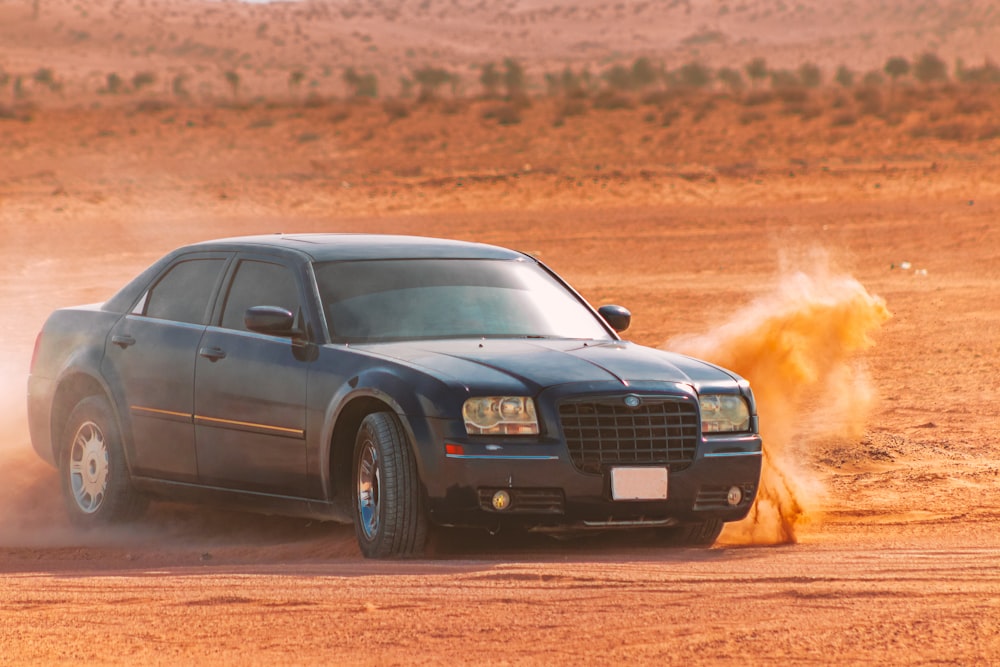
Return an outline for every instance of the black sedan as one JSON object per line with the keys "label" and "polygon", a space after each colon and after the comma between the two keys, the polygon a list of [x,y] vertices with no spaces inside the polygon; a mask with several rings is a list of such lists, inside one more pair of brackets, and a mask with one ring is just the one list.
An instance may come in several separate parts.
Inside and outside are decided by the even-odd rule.
{"label": "black sedan", "polygon": [[629,326],[630,313],[619,305],[593,309],[552,271],[528,255],[494,246],[417,237],[333,234],[260,236],[213,241],[180,248],[158,261],[103,304],[61,309],[50,315],[36,343],[27,393],[32,444],[42,458],[58,468],[68,511],[79,523],[98,524],[135,518],[150,496],[222,504],[264,512],[353,522],[363,555],[377,558],[416,555],[423,551],[429,526],[519,527],[543,532],[651,528],[676,542],[711,545],[726,522],[744,518],[756,495],[762,456],[754,399],[746,380],[704,361],[626,343],[616,334]]}

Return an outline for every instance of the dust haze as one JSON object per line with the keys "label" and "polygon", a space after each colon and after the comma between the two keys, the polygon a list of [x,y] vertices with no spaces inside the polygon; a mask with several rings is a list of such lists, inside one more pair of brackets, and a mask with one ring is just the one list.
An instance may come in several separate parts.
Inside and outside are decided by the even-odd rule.
{"label": "dust haze", "polygon": [[884,300],[870,294],[858,280],[836,268],[827,252],[817,247],[805,252],[783,254],[780,273],[773,288],[733,314],[732,318],[701,336],[681,336],[671,341],[667,347],[731,368],[749,380],[756,396],[764,452],[760,489],[750,514],[744,521],[728,525],[723,539],[737,543],[776,544],[796,542],[796,527],[819,516],[825,488],[802,463],[811,459],[808,445],[825,435],[856,438],[864,431],[875,397],[875,390],[861,354],[875,343],[872,337],[890,316]]}

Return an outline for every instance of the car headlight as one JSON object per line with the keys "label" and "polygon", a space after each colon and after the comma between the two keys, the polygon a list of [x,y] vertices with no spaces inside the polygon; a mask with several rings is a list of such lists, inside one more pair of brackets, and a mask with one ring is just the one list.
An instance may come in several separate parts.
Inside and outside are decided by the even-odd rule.
{"label": "car headlight", "polygon": [[510,435],[531,435],[539,433],[539,427],[533,399],[527,397],[499,396],[469,398],[465,402],[462,410],[467,433],[471,435],[491,434]]}
{"label": "car headlight", "polygon": [[700,397],[702,433],[741,432],[748,431],[750,426],[750,413],[746,402],[740,395],[724,394],[707,394]]}

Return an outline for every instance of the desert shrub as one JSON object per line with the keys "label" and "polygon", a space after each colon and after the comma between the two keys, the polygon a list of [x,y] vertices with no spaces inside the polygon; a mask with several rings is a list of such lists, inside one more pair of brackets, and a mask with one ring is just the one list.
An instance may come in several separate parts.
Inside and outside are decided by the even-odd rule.
{"label": "desert shrub", "polygon": [[847,127],[855,125],[857,123],[858,119],[856,114],[850,111],[844,111],[834,115],[831,119],[831,126],[836,127]]}
{"label": "desert shrub", "polygon": [[143,71],[135,74],[131,80],[132,86],[136,91],[138,91],[147,86],[151,85],[156,82],[156,77],[154,73],[149,71]]}
{"label": "desert shrub", "polygon": [[378,95],[377,77],[371,73],[360,74],[352,67],[348,67],[343,73],[342,78],[345,84],[351,89],[353,97],[358,98],[376,98]]}
{"label": "desert shrub", "polygon": [[303,103],[303,107],[313,109],[326,107],[330,102],[330,100],[322,95],[315,91],[311,91],[307,96]]}
{"label": "desert shrub", "polygon": [[916,79],[924,84],[947,81],[948,77],[947,70],[947,65],[936,54],[929,52],[924,52],[913,65],[913,74]]}
{"label": "desert shrub", "polygon": [[954,122],[940,125],[933,128],[933,136],[938,139],[950,141],[962,141],[970,137],[974,134],[971,128],[967,125],[963,123]]}
{"label": "desert shrub", "polygon": [[822,72],[819,66],[810,62],[801,65],[798,69],[798,78],[802,85],[808,88],[818,88],[822,83]]}
{"label": "desert shrub", "polygon": [[106,76],[106,86],[97,92],[104,94],[119,94],[123,89],[124,85],[124,81],[121,76],[113,72]]}
{"label": "desert shrub", "polygon": [[981,141],[986,141],[1000,138],[1000,124],[990,124],[980,130],[977,137]]}
{"label": "desert shrub", "polygon": [[769,73],[772,88],[778,90],[784,88],[788,89],[801,87],[802,83],[796,73],[788,70],[774,70]]}
{"label": "desert shrub", "polygon": [[482,112],[481,117],[485,120],[495,120],[501,125],[513,125],[521,123],[521,111],[517,106],[507,103],[495,104],[486,107]]}
{"label": "desert shrub", "polygon": [[611,89],[619,91],[628,91],[633,89],[631,71],[625,66],[620,64],[616,64],[604,71],[601,76]]}
{"label": "desert shrub", "polygon": [[849,103],[849,101],[847,97],[841,94],[836,94],[833,98],[830,103],[831,108],[837,109],[841,109],[847,107]]}
{"label": "desert shrub", "polygon": [[674,91],[664,90],[657,90],[644,94],[640,101],[642,105],[657,106],[662,106],[672,100],[677,98],[678,93]]}
{"label": "desert shrub", "polygon": [[147,99],[141,101],[136,105],[135,110],[141,113],[158,113],[173,108],[173,105],[166,101],[157,99]]}
{"label": "desert shrub", "polygon": [[849,88],[853,86],[855,81],[855,73],[845,65],[840,65],[838,68],[834,79],[838,85],[845,88]]}
{"label": "desert shrub", "polygon": [[250,123],[248,126],[249,129],[256,129],[269,128],[274,126],[274,121],[270,118],[260,118]]}
{"label": "desert shrub", "polygon": [[396,120],[408,117],[410,114],[409,106],[402,100],[394,98],[390,98],[383,101],[382,108],[390,120]]}
{"label": "desert shrub", "polygon": [[631,69],[632,82],[634,87],[638,89],[644,89],[655,83],[659,78],[659,73],[648,57],[639,57],[633,63]]}
{"label": "desert shrub", "polygon": [[987,59],[982,66],[978,67],[966,68],[963,61],[959,59],[956,66],[956,78],[963,83],[978,83],[982,84],[987,83],[991,84],[1000,83],[1000,67]]}
{"label": "desert shrub", "polygon": [[490,62],[481,67],[479,80],[484,92],[484,97],[489,98],[495,98],[499,96],[499,90],[503,80],[503,76],[497,68],[496,63]]}
{"label": "desert shrub", "polygon": [[862,83],[864,86],[873,87],[881,86],[884,82],[884,76],[877,70],[872,70],[864,74],[862,79]]}
{"label": "desert shrub", "polygon": [[455,115],[463,112],[467,108],[467,104],[463,99],[457,98],[453,98],[443,102],[440,106],[441,112],[446,115]]}
{"label": "desert shrub", "polygon": [[628,96],[614,90],[607,89],[599,92],[592,100],[592,106],[596,109],[612,110],[621,109],[631,109],[634,105],[632,99]]}
{"label": "desert shrub", "polygon": [[768,77],[768,69],[766,61],[763,57],[756,57],[750,61],[744,66],[744,70],[751,81],[752,88],[756,86]]}
{"label": "desert shrub", "polygon": [[757,106],[767,104],[773,101],[775,97],[774,93],[767,91],[752,91],[744,97],[743,102],[744,106]]}
{"label": "desert shrub", "polygon": [[442,68],[426,66],[413,72],[413,78],[419,86],[418,101],[423,103],[428,102],[437,98],[440,87],[446,84],[456,85],[458,76]]}
{"label": "desert shrub", "polygon": [[661,119],[661,126],[668,127],[674,123],[683,113],[678,109],[669,109],[663,112]]}
{"label": "desert shrub", "polygon": [[859,103],[862,113],[872,115],[876,115],[882,112],[883,106],[882,94],[879,88],[872,86],[865,86],[855,90],[854,95],[855,100]]}
{"label": "desert shrub", "polygon": [[329,120],[331,123],[336,124],[342,122],[346,120],[350,117],[351,113],[348,107],[344,106],[337,109],[330,115]]}
{"label": "desert shrub", "polygon": [[298,135],[296,139],[300,143],[307,143],[316,141],[321,138],[319,134],[312,132],[306,132]]}
{"label": "desert shrub", "polygon": [[747,125],[764,120],[766,116],[763,112],[756,110],[751,110],[745,111],[739,116],[739,122],[743,125]]}
{"label": "desert shrub", "polygon": [[186,88],[186,84],[188,79],[187,75],[183,74],[179,74],[174,77],[171,85],[172,91],[175,97],[182,99],[188,99],[189,94]]}
{"label": "desert shrub", "polygon": [[712,70],[698,62],[691,62],[682,66],[676,73],[676,80],[678,84],[685,88],[698,89],[702,89],[706,87],[711,83],[713,76]]}
{"label": "desert shrub", "polygon": [[9,120],[18,118],[17,114],[13,108],[2,104],[0,104],[0,119]]}
{"label": "desert shrub", "polygon": [[568,99],[563,101],[559,108],[559,115],[566,117],[567,116],[580,116],[586,114],[588,107],[584,100],[578,99]]}
{"label": "desert shrub", "polygon": [[716,73],[716,78],[734,93],[741,92],[744,88],[744,81],[742,76],[738,70],[728,67],[722,67]]}
{"label": "desert shrub", "polygon": [[809,93],[806,89],[798,87],[782,87],[775,90],[775,95],[783,102],[787,105],[800,105],[809,99]]}
{"label": "desert shrub", "polygon": [[56,85],[56,82],[54,72],[51,68],[40,68],[35,71],[32,77],[34,81],[40,85],[43,85],[51,88]]}
{"label": "desert shrub", "polygon": [[503,85],[504,85],[508,99],[512,99],[525,94],[527,84],[526,77],[524,70],[520,63],[516,60],[508,57],[504,59]]}
{"label": "desert shrub", "polygon": [[899,78],[908,74],[911,68],[909,61],[905,58],[900,56],[896,56],[888,58],[882,69],[886,73],[894,83]]}
{"label": "desert shrub", "polygon": [[969,99],[960,99],[955,103],[954,110],[955,113],[965,115],[973,115],[992,111],[992,107],[986,100],[971,98]]}

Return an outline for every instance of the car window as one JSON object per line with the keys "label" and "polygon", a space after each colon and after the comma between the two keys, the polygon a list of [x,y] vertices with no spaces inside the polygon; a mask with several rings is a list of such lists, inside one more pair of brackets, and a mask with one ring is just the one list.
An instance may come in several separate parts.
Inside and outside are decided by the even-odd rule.
{"label": "car window", "polygon": [[557,337],[591,339],[610,339],[609,334],[592,312],[574,295],[537,265],[519,261],[444,259],[418,259],[333,262],[317,265],[316,275],[330,330],[335,339],[354,342],[427,338],[484,336],[517,337]]}
{"label": "car window", "polygon": [[225,301],[222,320],[222,326],[230,329],[247,330],[243,319],[248,308],[256,306],[275,306],[283,308],[297,315],[300,308],[300,300],[295,277],[289,268],[278,264],[252,260],[245,260],[240,262]]}
{"label": "car window", "polygon": [[225,262],[220,258],[181,261],[170,269],[147,294],[144,300],[145,307],[141,313],[148,317],[203,325],[206,321],[208,305]]}

